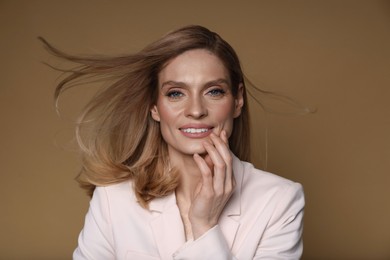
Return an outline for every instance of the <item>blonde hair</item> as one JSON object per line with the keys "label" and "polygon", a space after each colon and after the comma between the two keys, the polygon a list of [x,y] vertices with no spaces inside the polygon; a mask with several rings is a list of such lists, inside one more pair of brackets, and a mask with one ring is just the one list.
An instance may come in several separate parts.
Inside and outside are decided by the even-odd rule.
{"label": "blonde hair", "polygon": [[113,83],[97,94],[87,105],[80,117],[76,130],[76,137],[82,153],[82,168],[77,178],[81,186],[89,191],[90,196],[96,186],[108,185],[132,179],[137,198],[142,206],[147,207],[149,200],[167,195],[174,191],[179,182],[178,175],[175,170],[169,169],[167,146],[160,133],[159,123],[153,120],[150,114],[150,110],[156,101],[158,92],[158,74],[166,63],[173,58],[188,50],[195,49],[207,49],[221,59],[229,72],[231,81],[233,95],[237,95],[239,84],[244,84],[244,105],[240,116],[234,119],[233,131],[229,141],[232,152],[242,160],[249,160],[249,117],[244,78],[238,57],[232,47],[217,34],[201,26],[194,25],[184,27],[169,33],[137,53],[132,55],[113,57],[85,57],[69,55],[53,47],[42,38],[40,38],[49,52],[57,56],[81,65],[77,69],[67,71],[68,76],[59,83],[55,91],[55,97],[57,101],[63,91],[81,82],[98,80],[111,79]]}

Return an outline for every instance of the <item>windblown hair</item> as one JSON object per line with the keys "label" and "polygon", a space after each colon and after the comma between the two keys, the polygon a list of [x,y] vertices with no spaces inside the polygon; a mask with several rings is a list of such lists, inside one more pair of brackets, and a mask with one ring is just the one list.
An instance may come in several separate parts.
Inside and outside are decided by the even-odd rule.
{"label": "windblown hair", "polygon": [[167,146],[161,135],[159,123],[152,119],[150,110],[157,100],[158,90],[158,74],[167,62],[186,51],[194,49],[205,49],[219,57],[229,72],[233,96],[237,96],[239,84],[244,84],[244,103],[240,116],[234,119],[233,131],[229,140],[231,151],[242,160],[249,160],[249,116],[245,86],[244,77],[237,54],[230,45],[217,34],[201,26],[185,26],[169,33],[137,53],[131,55],[112,57],[85,57],[69,55],[55,48],[41,38],[48,51],[54,55],[80,65],[76,69],[67,71],[67,75],[58,85],[55,92],[55,97],[57,101],[63,91],[82,82],[110,79],[112,83],[101,91],[89,102],[80,116],[76,130],[76,137],[81,150],[82,158],[82,168],[77,178],[81,186],[89,191],[90,196],[95,187],[107,185],[132,179],[135,192],[140,204],[146,208],[152,199],[168,195],[175,190],[179,182],[178,174],[175,169],[169,169],[169,162]]}

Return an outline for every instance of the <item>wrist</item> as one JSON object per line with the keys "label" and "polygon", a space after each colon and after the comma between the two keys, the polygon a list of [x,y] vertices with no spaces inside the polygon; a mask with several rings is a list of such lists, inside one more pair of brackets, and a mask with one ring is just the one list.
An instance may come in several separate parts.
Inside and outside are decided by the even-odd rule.
{"label": "wrist", "polygon": [[191,223],[191,226],[193,235],[193,239],[195,240],[202,236],[204,234],[215,226],[216,226],[216,222],[215,224],[199,224]]}

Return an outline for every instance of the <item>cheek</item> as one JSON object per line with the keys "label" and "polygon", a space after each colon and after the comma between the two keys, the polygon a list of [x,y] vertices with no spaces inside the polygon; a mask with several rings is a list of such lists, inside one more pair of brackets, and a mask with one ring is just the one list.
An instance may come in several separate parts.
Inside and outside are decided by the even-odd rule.
{"label": "cheek", "polygon": [[216,121],[218,121],[220,123],[222,128],[227,132],[227,136],[230,137],[231,134],[233,129],[234,111],[234,107],[231,103],[227,103],[217,109],[216,108],[214,114]]}
{"label": "cheek", "polygon": [[231,121],[234,117],[234,104],[231,102],[226,102],[224,103],[219,105],[213,109],[215,117],[219,119],[221,121]]}
{"label": "cheek", "polygon": [[167,106],[167,105],[163,103],[159,103],[157,106],[157,108],[159,112],[160,119],[160,123],[164,124],[169,124],[173,123],[178,116],[178,110],[171,106]]}

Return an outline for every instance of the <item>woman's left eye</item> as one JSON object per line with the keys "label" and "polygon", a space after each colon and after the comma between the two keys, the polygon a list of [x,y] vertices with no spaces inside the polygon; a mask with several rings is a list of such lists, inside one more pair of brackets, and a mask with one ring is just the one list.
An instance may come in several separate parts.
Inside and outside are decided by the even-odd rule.
{"label": "woman's left eye", "polygon": [[225,94],[225,91],[223,89],[217,88],[215,89],[213,89],[207,92],[207,94],[212,95],[210,96],[216,97],[221,96]]}

